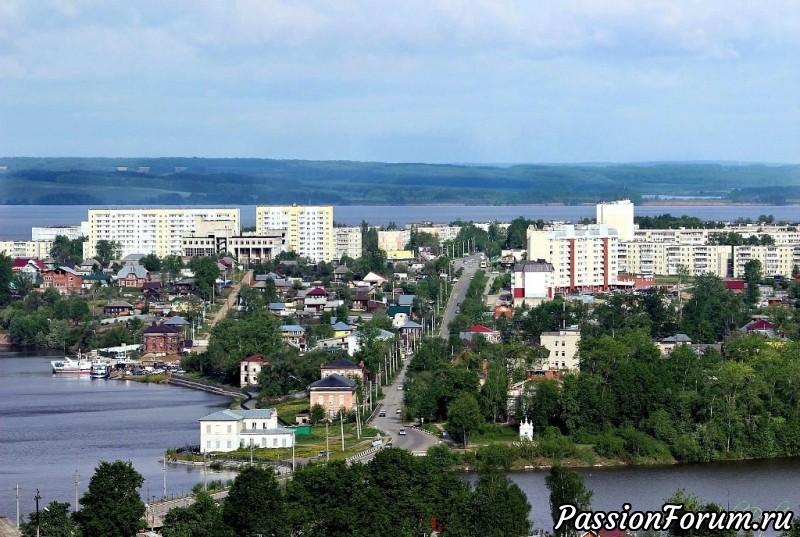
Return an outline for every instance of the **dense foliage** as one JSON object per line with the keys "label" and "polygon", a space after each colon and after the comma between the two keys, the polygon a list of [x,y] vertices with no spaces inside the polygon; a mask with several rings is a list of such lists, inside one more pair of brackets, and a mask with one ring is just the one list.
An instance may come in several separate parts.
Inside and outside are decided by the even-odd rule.
{"label": "dense foliage", "polygon": [[[517,204],[562,202],[571,204],[623,197],[641,200],[641,194],[652,192],[677,195],[726,195],[749,202],[759,199],[767,203],[782,203],[800,198],[800,167],[793,165],[658,164],[648,165],[617,164],[601,166],[555,165],[476,166],[251,159],[137,158],[93,159],[65,158],[57,159],[5,158],[1,161],[9,170],[0,204],[250,204],[259,203],[282,204],[295,203],[300,199],[310,204],[498,203]],[[131,170],[147,166],[151,172],[115,171],[117,166],[127,166]],[[175,172],[176,166],[186,170]]]}

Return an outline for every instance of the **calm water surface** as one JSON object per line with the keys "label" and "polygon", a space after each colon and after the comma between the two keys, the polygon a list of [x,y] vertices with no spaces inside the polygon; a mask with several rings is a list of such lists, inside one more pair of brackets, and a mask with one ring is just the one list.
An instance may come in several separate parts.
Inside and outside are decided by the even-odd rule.
{"label": "calm water surface", "polygon": [[[531,219],[578,221],[584,218],[595,218],[595,206],[539,206],[535,205],[501,206],[474,205],[466,206],[451,205],[439,206],[419,205],[397,206],[376,206],[348,205],[334,207],[334,220],[345,225],[359,225],[363,220],[370,224],[384,226],[391,222],[401,225],[426,221],[445,223],[458,220],[481,222],[496,221],[508,222],[520,216]],[[87,219],[89,206],[20,206],[0,205],[0,239],[30,240],[32,226],[78,225]],[[708,220],[734,221],[741,217],[755,220],[761,215],[772,214],[776,219],[794,222],[800,221],[800,206],[778,206],[756,205],[749,206],[688,205],[684,206],[635,206],[635,216],[652,216],[668,213],[678,216],[684,214]],[[242,226],[255,226],[255,205],[239,206]]]}
{"label": "calm water surface", "polygon": [[[120,381],[57,377],[51,374],[49,362],[55,357],[36,353],[0,350],[0,515],[15,519],[15,486],[19,482],[23,517],[35,509],[33,497],[38,487],[44,505],[53,500],[74,502],[73,472],[78,469],[81,495],[100,460],[130,460],[146,480],[139,492],[146,501],[150,496],[163,497],[163,471],[158,460],[167,448],[199,443],[198,418],[227,406],[230,399],[203,392],[170,386]],[[167,465],[167,486],[169,495],[182,494],[204,479],[202,470],[187,467]],[[218,474],[209,472],[208,479],[228,479],[234,476],[229,473]]]}
{"label": "calm water surface", "polygon": [[[163,475],[158,459],[166,448],[197,443],[199,439],[197,419],[227,405],[228,399],[201,392],[175,387],[118,381],[55,377],[50,372],[50,357],[41,353],[0,350],[0,515],[13,518],[15,514],[14,485],[19,482],[21,490],[21,510],[24,515],[34,510],[33,494],[39,488],[45,504],[53,500],[73,502],[73,472],[78,469],[82,493],[99,460],[130,460],[146,480],[140,492],[143,498],[162,495]],[[581,469],[588,487],[594,491],[593,509],[619,509],[626,501],[638,510],[658,509],[676,489],[683,488],[705,500],[734,508],[787,509],[800,513],[800,459],[633,468]],[[545,485],[546,471],[512,472],[511,477],[525,491],[532,506],[531,519],[536,528],[550,529],[549,493]],[[203,479],[202,470],[167,466],[168,494],[181,494]],[[209,474],[208,479],[234,477],[227,474]]]}

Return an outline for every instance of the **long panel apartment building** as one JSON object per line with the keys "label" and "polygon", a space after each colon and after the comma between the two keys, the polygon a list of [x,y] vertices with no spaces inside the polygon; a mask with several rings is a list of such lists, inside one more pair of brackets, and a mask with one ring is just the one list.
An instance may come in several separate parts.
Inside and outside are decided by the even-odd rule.
{"label": "long panel apartment building", "polygon": [[96,253],[96,246],[99,240],[117,241],[122,246],[122,256],[135,253],[154,254],[160,257],[182,254],[182,238],[193,233],[198,222],[207,221],[216,221],[221,226],[227,226],[236,236],[240,229],[240,212],[238,208],[121,208],[117,209],[88,209],[88,240],[84,245],[84,257],[94,257]]}
{"label": "long panel apartment building", "polygon": [[330,261],[335,258],[333,222],[333,206],[302,206],[292,205],[290,206],[256,206],[256,235],[264,234],[269,230],[286,230],[286,247],[302,257],[306,257],[316,262],[325,261]]}

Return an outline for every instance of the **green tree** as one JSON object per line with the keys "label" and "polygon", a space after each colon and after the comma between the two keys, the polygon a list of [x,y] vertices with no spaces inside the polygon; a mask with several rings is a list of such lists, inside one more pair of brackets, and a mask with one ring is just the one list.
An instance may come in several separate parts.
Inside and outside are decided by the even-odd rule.
{"label": "green tree", "polygon": [[4,306],[9,303],[11,295],[11,287],[14,280],[14,274],[12,269],[13,263],[12,259],[3,253],[0,253],[0,306]]}
{"label": "green tree", "polygon": [[534,222],[523,217],[518,217],[511,221],[506,231],[506,238],[505,247],[511,249],[527,249],[527,230],[529,226],[534,224]]}
{"label": "green tree", "polygon": [[474,395],[467,392],[462,392],[456,398],[448,407],[447,418],[448,416],[447,426],[452,436],[462,441],[465,448],[468,446],[468,439],[471,432],[479,428],[484,422],[478,403]]}
{"label": "green tree", "polygon": [[189,267],[194,274],[194,287],[196,292],[201,296],[207,300],[211,300],[212,296],[212,291],[216,281],[220,274],[218,265],[216,259],[209,257],[200,257],[190,260]]}
{"label": "green tree", "polygon": [[103,267],[107,267],[109,262],[112,260],[119,259],[122,251],[120,243],[116,241],[103,240],[98,240],[95,249],[98,257]]}
{"label": "green tree", "polygon": [[252,466],[248,466],[241,471],[234,481],[223,507],[223,520],[238,536],[252,536],[258,534],[266,536],[278,537],[288,535],[288,530],[286,516],[286,506],[273,471],[269,469]]}
{"label": "green tree", "polygon": [[203,492],[198,492],[195,497],[195,503],[187,507],[180,507],[171,509],[164,518],[164,525],[161,530],[161,534],[165,537],[235,537],[233,531],[224,524],[222,517],[222,510],[214,501],[210,494]]}
{"label": "green tree", "polygon": [[75,515],[83,535],[95,537],[134,537],[139,529],[140,523],[145,513],[145,506],[136,490],[143,485],[144,479],[141,474],[134,469],[131,462],[119,461],[112,462],[102,461],[97,467],[89,483],[87,491],[80,499],[81,509]]}
{"label": "green tree", "polygon": [[[559,464],[555,464],[545,478],[546,487],[550,490],[550,509],[554,526],[558,522],[561,512],[560,508],[564,505],[573,505],[580,511],[587,511],[590,507],[593,494],[585,485],[582,476],[574,471],[563,467]],[[573,525],[568,524],[559,528],[554,528],[555,535],[559,537],[575,535],[576,531]]]}
{"label": "green tree", "polygon": [[762,263],[757,259],[750,259],[744,266],[744,278],[746,285],[744,300],[748,305],[753,306],[757,303],[760,296],[758,286],[762,277]]}
{"label": "green tree", "polygon": [[161,260],[161,270],[167,274],[167,281],[170,281],[178,275],[184,266],[182,259],[176,255],[169,255]]}
{"label": "green tree", "polygon": [[530,524],[528,517],[531,507],[524,492],[507,475],[499,473],[491,473],[480,477],[476,485],[471,504],[472,535],[486,537],[524,536],[529,534]]}
{"label": "green tree", "polygon": [[151,253],[146,255],[140,260],[140,264],[147,270],[151,272],[155,272],[160,271],[161,267],[161,260],[155,254]]}
{"label": "green tree", "polygon": [[[69,513],[70,504],[66,502],[51,501],[47,507],[39,511],[38,528],[39,532],[38,535],[50,537],[80,537],[80,530],[75,522]],[[37,537],[37,516],[36,512],[31,512],[27,523],[23,522],[20,526],[20,531],[24,537]]]}

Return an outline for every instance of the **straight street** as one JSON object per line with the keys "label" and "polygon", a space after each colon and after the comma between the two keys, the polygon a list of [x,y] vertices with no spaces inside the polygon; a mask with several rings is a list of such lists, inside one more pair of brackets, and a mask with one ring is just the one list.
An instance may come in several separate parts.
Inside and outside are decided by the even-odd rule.
{"label": "straight street", "polygon": [[449,336],[449,332],[448,328],[449,324],[457,314],[460,305],[465,297],[472,278],[478,269],[481,257],[480,252],[466,257],[453,260],[452,265],[452,269],[454,273],[459,269],[463,269],[462,275],[454,285],[443,316],[440,331],[440,337],[446,340]]}

